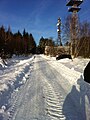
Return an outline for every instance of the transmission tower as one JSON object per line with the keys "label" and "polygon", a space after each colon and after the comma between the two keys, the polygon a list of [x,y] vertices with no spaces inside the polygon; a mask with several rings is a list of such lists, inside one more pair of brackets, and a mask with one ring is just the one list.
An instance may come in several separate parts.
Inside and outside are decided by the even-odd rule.
{"label": "transmission tower", "polygon": [[69,0],[66,5],[67,6],[72,6],[67,10],[70,12],[72,12],[72,17],[70,25],[70,29],[71,39],[71,54],[74,55],[74,58],[77,51],[77,44],[78,40],[77,42],[79,30],[78,18],[78,14],[77,14],[80,10],[81,8],[78,6],[84,1],[82,0]]}
{"label": "transmission tower", "polygon": [[62,46],[61,37],[61,19],[59,18],[58,17],[57,28],[58,37],[57,42],[57,46]]}

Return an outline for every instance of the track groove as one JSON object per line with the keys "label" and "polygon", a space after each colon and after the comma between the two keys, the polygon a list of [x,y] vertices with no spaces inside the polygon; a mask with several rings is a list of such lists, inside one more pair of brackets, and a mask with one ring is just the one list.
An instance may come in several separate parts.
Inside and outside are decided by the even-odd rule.
{"label": "track groove", "polygon": [[62,98],[62,94],[61,96],[58,92],[55,92],[51,84],[44,78],[43,77],[43,81],[42,81],[44,85],[45,100],[46,106],[46,113],[51,119],[52,120],[62,120],[60,119],[65,120],[66,119],[62,112],[62,104],[64,101],[63,96]]}

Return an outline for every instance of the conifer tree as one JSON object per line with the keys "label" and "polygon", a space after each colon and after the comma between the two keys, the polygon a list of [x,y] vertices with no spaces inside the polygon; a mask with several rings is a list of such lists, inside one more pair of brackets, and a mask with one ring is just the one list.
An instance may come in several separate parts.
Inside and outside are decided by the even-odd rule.
{"label": "conifer tree", "polygon": [[29,44],[30,42],[29,47],[29,52],[33,54],[35,54],[36,50],[36,44],[34,39],[31,33],[30,32]]}

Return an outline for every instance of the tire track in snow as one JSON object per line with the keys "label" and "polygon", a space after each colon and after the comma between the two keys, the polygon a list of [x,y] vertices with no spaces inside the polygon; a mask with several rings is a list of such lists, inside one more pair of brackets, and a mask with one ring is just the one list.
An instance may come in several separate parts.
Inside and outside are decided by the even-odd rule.
{"label": "tire track in snow", "polygon": [[52,67],[51,69],[51,65],[50,67],[49,64],[41,58],[41,60],[39,57],[39,61],[40,60],[44,62],[39,62],[38,67],[39,69],[40,67],[40,73],[39,73],[41,77],[41,81],[43,85],[43,93],[45,97],[45,104],[46,114],[50,119],[51,120],[65,120],[66,118],[63,113],[63,109],[64,97],[62,95],[64,92],[63,88],[59,86],[60,88],[61,89],[55,88],[59,85],[56,84],[58,84],[56,78],[57,80],[55,73],[54,75],[55,70],[54,72]]}
{"label": "tire track in snow", "polygon": [[[31,70],[28,69],[27,74],[26,72],[27,75],[22,78],[25,79],[26,84],[25,82],[22,86],[21,84],[21,87],[16,89],[13,93],[12,96],[13,94],[12,99],[12,101],[9,101],[13,104],[12,105],[7,111],[8,119],[5,120],[14,120],[17,113],[18,113],[18,109],[19,107],[22,103],[22,99],[24,99],[24,101],[23,105],[27,103],[27,99],[25,98],[28,98],[24,96],[26,95],[27,97],[26,91],[29,89],[25,86],[27,86],[28,82],[27,80],[29,79],[29,75]],[[29,68],[31,65],[28,66],[28,67]],[[28,87],[29,87],[29,86],[28,85]],[[20,89],[21,89],[21,90],[20,91]],[[22,93],[22,91],[23,91],[23,92]],[[26,81],[27,81],[27,82],[26,82]]]}
{"label": "tire track in snow", "polygon": [[[27,103],[27,99],[25,98],[24,98],[26,93],[25,89],[26,91],[26,86],[25,88],[23,84],[23,93],[22,90],[17,92],[16,97],[14,100],[12,107],[8,110],[9,115],[8,120],[14,120],[15,117],[18,112],[19,108],[18,110],[19,107],[22,103],[22,99],[24,99],[24,101],[23,105]],[[22,89],[22,88],[21,87],[21,89]],[[24,93],[24,91],[25,91],[25,92]]]}
{"label": "tire track in snow", "polygon": [[63,95],[58,94],[58,92],[55,92],[53,88],[49,82],[45,79],[42,80],[44,81],[42,81],[44,85],[44,91],[43,91],[45,95],[46,110],[46,114],[52,119],[50,120],[65,120],[66,119],[62,112],[62,107],[64,100],[62,96]]}
{"label": "tire track in snow", "polygon": [[[51,85],[53,89],[57,96],[62,95],[63,95],[63,97],[62,101],[59,102],[63,104],[61,105],[62,107],[61,112],[63,113],[62,115],[64,114],[66,118],[62,118],[58,117],[57,119],[53,119],[53,120],[57,120],[61,119],[60,120],[62,119],[67,120],[65,119],[72,120],[79,120],[83,119],[80,117],[82,116],[79,110],[78,111],[78,107],[77,105],[79,104],[75,104],[75,101],[71,96],[68,100],[69,100],[67,104],[67,96],[70,95],[67,93],[70,93],[72,89],[72,85],[71,84],[68,80],[67,74],[70,73],[70,70],[68,71],[68,68],[67,71],[69,72],[64,71],[63,65],[59,64],[62,65],[56,69],[57,68],[56,66],[58,66],[58,64],[55,64],[55,66],[54,65],[52,61],[52,66],[50,62],[51,61],[47,61],[43,60],[46,62],[43,63],[43,67],[41,66],[43,71],[41,72],[43,72],[43,76],[46,78],[47,82],[49,82]],[[64,76],[61,74],[64,73]],[[75,76],[74,76],[75,78],[77,77]],[[49,93],[48,91],[47,95]],[[60,95],[59,93],[61,93],[61,95]],[[55,108],[55,105],[54,106]]]}
{"label": "tire track in snow", "polygon": [[38,71],[34,68],[35,66],[32,68],[34,69],[32,73],[31,74],[32,78],[31,76],[31,80],[29,77],[29,81],[28,79],[26,82],[15,95],[17,96],[11,100],[13,100],[16,102],[12,102],[13,104],[9,110],[10,111],[10,115],[8,119],[9,120],[50,120],[52,119],[48,119],[47,116],[44,116],[45,111],[44,113],[45,108],[44,110],[45,106],[44,108],[43,103],[44,100],[42,100],[43,96],[41,91],[42,91],[41,83],[37,80],[39,80],[39,75],[36,79],[37,74],[38,76]]}

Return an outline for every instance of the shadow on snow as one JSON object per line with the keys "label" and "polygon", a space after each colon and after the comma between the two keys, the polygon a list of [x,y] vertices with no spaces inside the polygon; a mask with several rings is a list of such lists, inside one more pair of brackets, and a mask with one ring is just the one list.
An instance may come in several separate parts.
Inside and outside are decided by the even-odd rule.
{"label": "shadow on snow", "polygon": [[84,81],[81,75],[80,79],[78,79],[77,83],[79,86],[79,90],[77,89],[75,85],[73,85],[73,86],[70,93],[67,95],[63,105],[63,114],[65,115],[66,119],[67,120],[86,120],[90,119],[90,118],[86,118],[89,117],[90,117],[90,116],[86,115],[86,110],[87,112],[86,107],[87,106],[89,106],[87,108],[89,110],[90,108],[89,109],[90,106],[87,105],[89,104],[90,104],[90,84],[89,84],[85,82]]}

